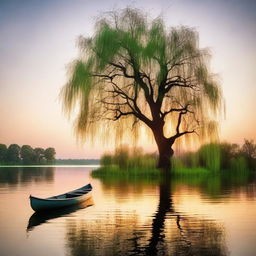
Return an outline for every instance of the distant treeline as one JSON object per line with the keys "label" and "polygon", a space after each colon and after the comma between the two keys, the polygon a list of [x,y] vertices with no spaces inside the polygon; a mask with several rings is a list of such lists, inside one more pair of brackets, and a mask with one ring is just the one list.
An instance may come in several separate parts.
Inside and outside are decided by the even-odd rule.
{"label": "distant treeline", "polygon": [[54,148],[50,147],[45,149],[41,148],[32,148],[31,146],[27,145],[20,146],[16,144],[12,144],[8,147],[4,144],[0,144],[0,164],[41,164],[54,163],[56,153]]}
{"label": "distant treeline", "polygon": [[55,164],[64,165],[98,165],[100,164],[100,160],[98,159],[56,159],[55,162]]}
{"label": "distant treeline", "polygon": [[[197,152],[190,152],[177,156],[173,157],[172,162],[173,170],[192,169],[204,168],[211,171],[228,170],[240,171],[247,170],[256,170],[256,144],[251,140],[245,140],[243,145],[239,146],[238,144],[222,143],[212,143],[201,146]],[[122,170],[136,168],[151,169],[156,167],[157,159],[157,154],[144,154],[140,148],[130,149],[126,146],[122,146],[117,148],[114,154],[104,154],[100,160],[102,167],[117,167]]]}

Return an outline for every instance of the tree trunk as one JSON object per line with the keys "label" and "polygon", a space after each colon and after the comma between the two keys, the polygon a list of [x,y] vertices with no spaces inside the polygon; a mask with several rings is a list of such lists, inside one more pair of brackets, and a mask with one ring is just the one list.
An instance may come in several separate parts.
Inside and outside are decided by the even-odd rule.
{"label": "tree trunk", "polygon": [[158,148],[159,156],[157,168],[161,169],[163,172],[163,173],[167,174],[170,172],[171,168],[171,157],[173,156],[174,152],[172,148],[173,143],[174,142],[169,139],[165,138],[164,134],[163,133],[163,126],[159,126],[161,127],[155,127],[155,129],[152,129],[156,142]]}
{"label": "tree trunk", "polygon": [[171,147],[170,143],[167,144],[167,146],[165,143],[158,145],[159,154],[158,165],[157,167],[161,169],[165,172],[169,172],[171,169],[171,158],[174,152]]}

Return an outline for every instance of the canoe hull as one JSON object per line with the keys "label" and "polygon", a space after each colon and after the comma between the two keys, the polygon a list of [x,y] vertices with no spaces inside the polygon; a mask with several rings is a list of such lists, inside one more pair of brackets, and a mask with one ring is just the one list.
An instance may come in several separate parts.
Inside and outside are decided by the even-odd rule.
{"label": "canoe hull", "polygon": [[[73,191],[63,194],[54,197],[50,197],[45,199],[30,196],[30,202],[31,208],[35,211],[39,211],[50,210],[75,205],[80,203],[83,202],[91,197],[91,192],[92,186],[89,184],[83,187]],[[67,195],[71,193],[75,193],[78,191],[82,191],[85,190],[83,195],[75,196],[67,199]],[[88,185],[90,186],[88,189]]]}

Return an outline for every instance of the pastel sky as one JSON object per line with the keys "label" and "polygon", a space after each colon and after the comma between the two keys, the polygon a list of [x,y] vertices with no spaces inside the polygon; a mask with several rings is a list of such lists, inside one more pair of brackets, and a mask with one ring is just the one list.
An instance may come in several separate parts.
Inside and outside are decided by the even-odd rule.
{"label": "pastel sky", "polygon": [[[97,17],[104,12],[129,6],[143,9],[153,18],[161,14],[165,21],[167,26],[187,25],[195,28],[199,31],[201,47],[210,47],[212,54],[212,70],[219,75],[226,102],[226,117],[221,122],[221,140],[237,143],[242,143],[244,138],[256,139],[256,69],[256,0],[214,0],[175,0],[141,1],[107,0],[103,1],[71,0],[0,0],[0,7],[0,143],[10,144],[15,143],[20,145],[28,144],[34,147],[47,147],[51,146],[56,149],[58,158],[98,158],[104,151],[113,149],[113,145],[103,147],[100,142],[93,146],[88,144],[82,145],[78,144],[73,133],[72,122],[66,118],[62,111],[61,104],[58,97],[60,90],[66,80],[66,65],[77,56],[76,40],[80,34],[87,36],[93,35],[94,23]],[[155,150],[154,144],[151,151]]]}

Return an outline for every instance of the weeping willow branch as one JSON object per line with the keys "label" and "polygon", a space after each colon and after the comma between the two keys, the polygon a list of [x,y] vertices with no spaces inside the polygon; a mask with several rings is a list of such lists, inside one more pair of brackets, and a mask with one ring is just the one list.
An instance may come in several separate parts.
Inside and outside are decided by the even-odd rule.
{"label": "weeping willow branch", "polygon": [[[207,49],[200,49],[198,33],[193,29],[185,26],[166,28],[162,19],[158,18],[150,21],[139,10],[127,8],[120,11],[112,13],[102,18],[97,22],[96,31],[93,36],[88,38],[80,37],[79,42],[80,53],[78,59],[72,62],[68,71],[68,81],[62,90],[61,96],[64,110],[68,115],[77,107],[79,108],[75,127],[77,135],[84,139],[96,137],[113,138],[120,143],[125,136],[137,139],[143,123],[149,134],[153,134],[158,146],[166,140],[174,142],[180,137],[198,139],[207,139],[217,137],[217,130],[215,125],[222,111],[223,99],[220,87],[216,81],[216,76],[210,73],[208,65],[210,55]],[[196,138],[191,134],[199,134]],[[112,136],[106,136],[111,131]],[[173,144],[168,144],[170,148]]]}

